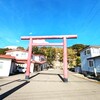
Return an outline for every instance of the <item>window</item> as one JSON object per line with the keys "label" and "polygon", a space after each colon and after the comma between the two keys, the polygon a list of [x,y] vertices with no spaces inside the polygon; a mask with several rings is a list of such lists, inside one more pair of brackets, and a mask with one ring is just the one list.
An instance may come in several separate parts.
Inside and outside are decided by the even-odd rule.
{"label": "window", "polygon": [[89,54],[90,54],[90,50],[88,49],[86,53]]}
{"label": "window", "polygon": [[27,53],[23,53],[21,54],[25,56],[26,54]]}
{"label": "window", "polygon": [[86,55],[86,51],[84,51],[84,55]]}
{"label": "window", "polygon": [[18,54],[15,55],[18,56]]}
{"label": "window", "polygon": [[94,65],[93,60],[89,60],[89,67],[93,67]]}
{"label": "window", "polygon": [[33,54],[32,59],[35,60],[35,56]]}
{"label": "window", "polygon": [[90,50],[88,49],[84,51],[84,55],[86,55],[90,54]]}

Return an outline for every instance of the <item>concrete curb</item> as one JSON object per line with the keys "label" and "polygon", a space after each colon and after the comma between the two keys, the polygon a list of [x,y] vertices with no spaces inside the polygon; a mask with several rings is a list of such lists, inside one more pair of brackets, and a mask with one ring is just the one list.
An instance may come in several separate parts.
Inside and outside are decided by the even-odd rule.
{"label": "concrete curb", "polygon": [[90,81],[93,82],[100,84],[100,81],[92,79],[89,78],[84,76],[84,75],[77,73],[72,72],[74,76],[82,78]]}

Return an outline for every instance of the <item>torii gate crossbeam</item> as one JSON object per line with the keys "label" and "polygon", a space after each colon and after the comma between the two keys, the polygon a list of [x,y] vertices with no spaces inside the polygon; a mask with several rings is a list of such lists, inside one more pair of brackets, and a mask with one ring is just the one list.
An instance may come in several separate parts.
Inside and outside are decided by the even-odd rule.
{"label": "torii gate crossbeam", "polygon": [[[63,78],[64,82],[68,82],[68,77],[67,62],[67,50],[66,45],[67,47],[66,39],[70,39],[77,38],[77,35],[59,35],[57,36],[22,36],[21,39],[24,40],[29,40],[29,46],[28,55],[27,64],[27,68],[25,76],[25,79],[29,79],[30,75],[30,68],[31,60],[32,50],[32,46],[63,46],[63,62],[64,66],[63,67],[63,71],[64,77]],[[33,40],[39,40],[40,39],[63,39],[63,43],[41,43],[43,44],[39,43],[33,43]]]}

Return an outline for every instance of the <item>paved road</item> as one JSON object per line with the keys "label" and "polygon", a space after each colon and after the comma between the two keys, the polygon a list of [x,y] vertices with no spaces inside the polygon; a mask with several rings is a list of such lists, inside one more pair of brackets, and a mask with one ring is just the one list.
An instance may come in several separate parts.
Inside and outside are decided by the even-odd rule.
{"label": "paved road", "polygon": [[82,76],[75,74],[71,72],[69,72],[69,82],[65,83],[63,82],[59,76],[62,76],[62,71],[60,70],[47,70],[49,71],[44,71],[40,73],[35,75],[32,74],[31,77],[30,82],[26,82],[22,79],[24,79],[24,75],[23,74],[12,76],[11,76],[8,78],[6,78],[0,79],[0,84],[1,88],[0,93],[1,94],[0,98],[4,100],[100,100],[100,83],[98,82],[92,81],[87,79]]}

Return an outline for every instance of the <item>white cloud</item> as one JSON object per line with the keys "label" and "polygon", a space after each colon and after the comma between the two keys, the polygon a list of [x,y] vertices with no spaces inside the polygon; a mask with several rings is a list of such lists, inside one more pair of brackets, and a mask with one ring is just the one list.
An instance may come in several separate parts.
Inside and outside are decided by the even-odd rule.
{"label": "white cloud", "polygon": [[28,34],[32,35],[32,32],[31,32]]}
{"label": "white cloud", "polygon": [[48,42],[44,39],[40,39],[42,40],[33,40],[33,43],[50,43]]}
{"label": "white cloud", "polygon": [[21,41],[17,40],[15,41],[18,43]]}

